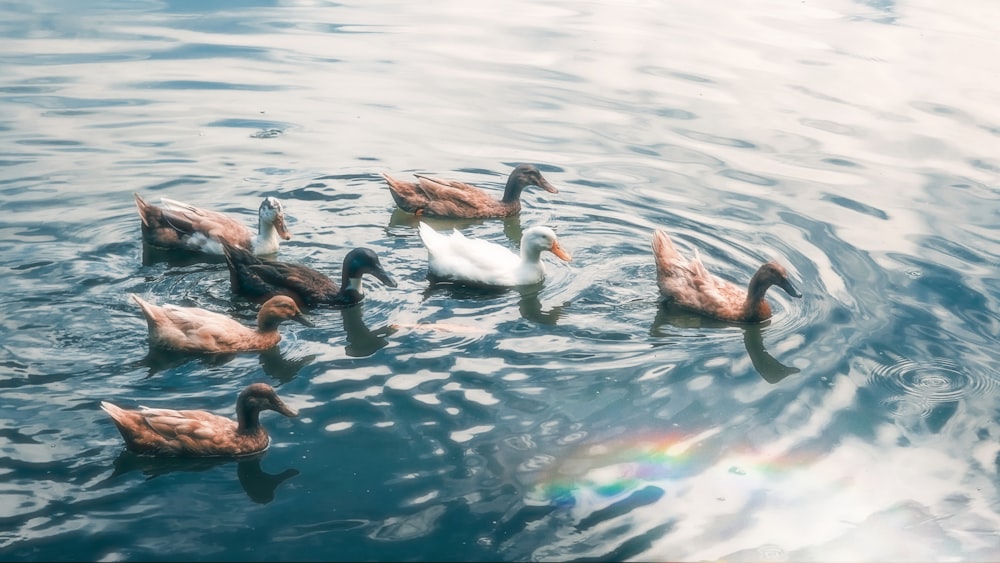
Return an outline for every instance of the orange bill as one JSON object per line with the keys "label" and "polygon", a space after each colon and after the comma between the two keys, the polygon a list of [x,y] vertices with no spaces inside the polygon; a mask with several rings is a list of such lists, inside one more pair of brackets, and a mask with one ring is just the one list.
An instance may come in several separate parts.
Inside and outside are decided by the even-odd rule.
{"label": "orange bill", "polygon": [[561,248],[561,247],[557,241],[553,241],[550,251],[554,254],[559,258],[565,261],[571,261],[572,258],[570,254]]}

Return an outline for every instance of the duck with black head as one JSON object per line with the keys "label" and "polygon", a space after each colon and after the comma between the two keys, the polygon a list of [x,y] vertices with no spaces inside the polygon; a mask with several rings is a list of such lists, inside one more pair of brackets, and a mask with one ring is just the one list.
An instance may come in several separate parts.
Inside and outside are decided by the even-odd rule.
{"label": "duck with black head", "polygon": [[514,168],[508,177],[502,198],[498,200],[492,195],[481,188],[463,182],[443,179],[417,174],[417,182],[409,182],[395,179],[384,173],[382,175],[389,187],[390,193],[399,209],[421,216],[457,218],[483,218],[508,217],[519,213],[521,209],[521,196],[524,189],[529,186],[538,186],[551,193],[558,193],[558,189],[549,182],[533,164],[520,164]]}
{"label": "duck with black head", "polygon": [[267,299],[276,295],[287,295],[303,306],[312,307],[323,304],[338,307],[348,306],[361,302],[364,298],[362,279],[364,275],[371,275],[389,287],[396,287],[397,283],[384,269],[377,254],[369,248],[357,248],[349,252],[343,260],[342,281],[340,285],[324,274],[308,266],[272,260],[264,260],[241,248],[224,245],[225,257],[230,274],[231,288],[234,293],[256,300]]}
{"label": "duck with black head", "polygon": [[801,299],[801,294],[792,283],[785,268],[777,262],[771,261],[762,265],[752,277],[746,289],[709,273],[704,266],[696,249],[694,257],[689,260],[682,258],[664,230],[655,230],[652,245],[656,266],[658,287],[664,303],[726,321],[748,323],[756,323],[769,319],[772,315],[772,309],[765,297],[766,290],[773,285],[780,287],[789,295]]}

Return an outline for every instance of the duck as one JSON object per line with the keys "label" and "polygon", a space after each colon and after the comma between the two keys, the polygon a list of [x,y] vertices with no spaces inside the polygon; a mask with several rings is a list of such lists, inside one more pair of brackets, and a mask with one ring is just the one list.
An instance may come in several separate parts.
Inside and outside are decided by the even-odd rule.
{"label": "duck", "polygon": [[287,230],[282,203],[276,198],[266,196],[258,208],[258,231],[256,235],[244,224],[222,213],[204,209],[165,197],[161,199],[161,207],[148,203],[137,193],[133,193],[141,222],[141,231],[144,242],[154,247],[183,250],[221,256],[223,252],[222,241],[251,250],[258,255],[273,254],[277,252],[281,240],[289,240],[292,234]]}
{"label": "duck", "polygon": [[571,262],[572,256],[561,247],[553,230],[545,226],[532,226],[522,233],[519,254],[499,244],[479,239],[469,239],[455,228],[450,234],[439,233],[423,221],[418,226],[419,235],[428,253],[428,273],[434,278],[474,285],[504,287],[537,284],[545,279],[545,267],[541,260],[541,253],[547,250],[562,260]]}
{"label": "duck", "polygon": [[381,173],[397,206],[401,209],[419,216],[472,219],[509,217],[519,213],[521,209],[520,197],[523,189],[529,186],[538,186],[551,193],[559,193],[557,189],[544,178],[538,168],[530,164],[520,164],[514,168],[508,177],[502,199],[498,200],[483,189],[463,182],[446,180],[415,173],[418,182],[407,182],[393,178],[385,173]]}
{"label": "duck", "polygon": [[240,457],[263,453],[270,446],[270,437],[259,421],[259,413],[264,410],[273,410],[287,417],[298,416],[297,410],[286,405],[271,386],[265,383],[253,383],[239,393],[236,403],[236,421],[202,410],[178,410],[140,406],[137,410],[125,409],[106,401],[101,401],[100,406],[111,418],[125,441],[126,448],[139,455],[173,457]]}
{"label": "duck", "polygon": [[656,267],[658,288],[664,303],[724,321],[743,323],[759,323],[772,317],[771,307],[764,295],[772,285],[778,286],[792,297],[801,299],[802,295],[793,284],[785,268],[776,261],[770,261],[760,266],[750,280],[746,290],[731,281],[722,279],[708,272],[702,262],[697,249],[693,258],[689,260],[683,259],[664,230],[659,229],[654,231],[652,246]]}
{"label": "duck", "polygon": [[308,266],[273,260],[265,260],[257,257],[247,250],[226,244],[224,248],[224,255],[230,274],[232,292],[256,300],[266,299],[278,295],[287,295],[301,306],[312,307],[322,304],[344,307],[360,303],[364,298],[362,282],[364,273],[371,275],[389,287],[397,287],[397,283],[384,269],[377,254],[369,248],[356,248],[347,253],[343,261],[342,281],[340,286],[326,275]]}
{"label": "duck", "polygon": [[131,299],[139,305],[147,322],[150,344],[162,349],[196,353],[227,353],[264,350],[274,347],[282,339],[277,327],[284,321],[293,320],[310,327],[315,325],[304,316],[294,300],[287,296],[275,296],[264,303],[258,312],[256,329],[247,326],[234,319],[219,313],[196,307],[184,307],[170,304],[158,305],[149,302],[134,294],[130,294]]}

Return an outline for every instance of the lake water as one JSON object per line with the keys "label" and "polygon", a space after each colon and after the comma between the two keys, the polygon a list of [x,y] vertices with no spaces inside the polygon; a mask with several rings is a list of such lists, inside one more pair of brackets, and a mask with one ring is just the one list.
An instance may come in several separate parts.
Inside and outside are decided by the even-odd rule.
{"label": "lake water", "polygon": [[[462,560],[982,561],[1000,559],[1000,313],[1000,4],[987,1],[607,1],[417,2],[27,0],[0,3],[0,263],[6,288],[0,299],[0,560]],[[149,352],[145,322],[127,294],[221,311],[252,324],[256,306],[231,294],[224,262],[152,252],[142,246],[132,191],[154,202],[163,196],[230,213],[252,224],[262,196],[281,198],[294,236],[277,256],[340,276],[342,256],[358,245],[374,249],[399,286],[366,283],[367,298],[358,308],[310,310],[315,328],[286,323],[278,349],[217,359]],[[519,218],[429,223],[514,247],[527,225],[552,225],[573,262],[545,258],[549,276],[541,286],[490,293],[430,283],[414,217],[397,211],[379,174],[425,173],[472,182],[498,194],[511,167],[524,161],[537,164],[559,194],[528,188]],[[98,403],[204,409],[230,416],[238,390],[255,381],[269,382],[301,415],[293,420],[265,411],[273,446],[259,459],[205,463],[150,460],[124,453],[122,439]],[[803,298],[768,292],[776,315],[756,327],[719,323],[659,307],[650,239],[663,227],[686,254],[698,249],[709,270],[742,284],[768,258],[786,265]]]}

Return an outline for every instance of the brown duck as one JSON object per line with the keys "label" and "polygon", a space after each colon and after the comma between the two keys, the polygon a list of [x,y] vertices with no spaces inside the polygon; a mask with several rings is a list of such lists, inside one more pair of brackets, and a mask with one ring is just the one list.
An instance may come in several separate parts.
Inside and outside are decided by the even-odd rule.
{"label": "brown duck", "polygon": [[696,249],[694,257],[689,262],[680,256],[667,234],[661,230],[655,230],[652,245],[657,271],[657,283],[664,302],[712,317],[728,321],[754,323],[768,319],[772,316],[771,307],[764,297],[769,286],[776,285],[792,297],[801,298],[802,294],[792,284],[784,267],[772,261],[761,266],[751,279],[746,290],[731,282],[710,274],[705,268]]}
{"label": "brown duck", "polygon": [[274,197],[265,197],[258,210],[258,231],[256,235],[244,224],[222,213],[199,208],[189,204],[166,198],[161,198],[162,207],[150,204],[136,193],[134,197],[141,221],[142,237],[147,244],[160,248],[185,250],[217,255],[223,255],[222,241],[250,250],[256,254],[272,254],[277,252],[281,239],[287,240],[292,237],[286,226],[282,203]]}
{"label": "brown duck", "polygon": [[159,306],[148,302],[131,293],[131,298],[139,305],[147,321],[150,344],[161,348],[186,352],[217,353],[264,350],[277,345],[281,338],[277,327],[286,320],[293,320],[308,326],[314,325],[304,317],[294,300],[286,296],[275,296],[263,304],[258,312],[256,329],[247,326],[227,316],[200,308],[179,306],[170,304]]}
{"label": "brown duck", "polygon": [[139,410],[127,410],[102,400],[101,408],[110,415],[125,441],[126,447],[138,454],[157,456],[215,457],[236,457],[256,454],[267,450],[271,439],[259,421],[259,413],[263,410],[272,410],[289,417],[296,417],[298,412],[284,404],[272,387],[264,383],[257,383],[247,386],[239,395],[236,403],[237,421],[202,410],[177,410],[139,406]]}
{"label": "brown duck", "polygon": [[538,186],[552,193],[558,193],[557,189],[546,180],[535,166],[528,164],[521,164],[514,168],[508,178],[502,199],[498,200],[482,189],[472,185],[457,181],[450,181],[417,174],[418,182],[408,182],[395,179],[386,174],[382,174],[389,187],[391,195],[399,208],[415,215],[457,218],[478,218],[507,217],[517,214],[521,209],[521,193],[527,186]]}

